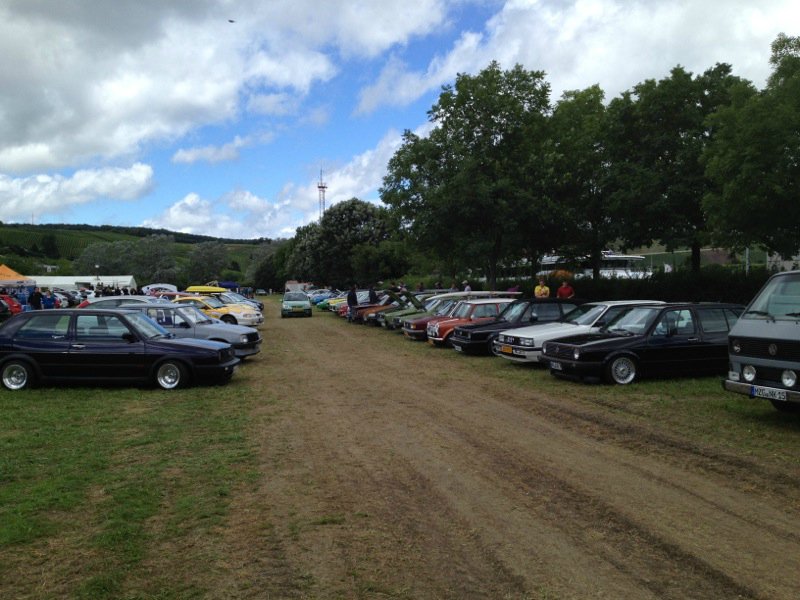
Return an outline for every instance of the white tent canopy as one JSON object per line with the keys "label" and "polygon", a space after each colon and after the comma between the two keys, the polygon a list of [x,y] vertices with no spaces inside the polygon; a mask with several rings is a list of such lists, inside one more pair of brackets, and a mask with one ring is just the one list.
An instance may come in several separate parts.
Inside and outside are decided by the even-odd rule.
{"label": "white tent canopy", "polygon": [[90,286],[94,287],[101,286],[105,287],[132,288],[138,287],[133,275],[84,275],[62,276],[54,276],[34,275],[29,277],[34,280],[37,286],[50,289],[59,288],[69,290],[76,290]]}

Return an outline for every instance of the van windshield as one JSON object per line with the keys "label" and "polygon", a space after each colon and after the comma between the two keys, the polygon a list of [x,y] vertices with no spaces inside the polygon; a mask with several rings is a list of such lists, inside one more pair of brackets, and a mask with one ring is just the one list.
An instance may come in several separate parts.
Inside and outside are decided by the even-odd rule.
{"label": "van windshield", "polygon": [[754,299],[740,318],[752,319],[797,320],[800,316],[800,272],[776,276],[770,279],[764,287]]}

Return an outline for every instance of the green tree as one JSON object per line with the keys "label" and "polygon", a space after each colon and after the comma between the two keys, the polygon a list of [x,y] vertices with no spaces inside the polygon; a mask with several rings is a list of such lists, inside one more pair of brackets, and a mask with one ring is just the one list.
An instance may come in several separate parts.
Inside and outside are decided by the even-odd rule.
{"label": "green tree", "polygon": [[220,242],[203,242],[192,246],[189,254],[188,261],[185,272],[188,281],[196,285],[201,285],[207,282],[222,278],[223,273],[229,263],[228,251],[225,245]]}
{"label": "green tree", "polygon": [[706,172],[716,185],[705,197],[704,205],[714,226],[715,240],[737,250],[754,244],[787,257],[795,255],[800,251],[800,127],[800,38],[780,34],[772,44],[771,63],[773,71],[764,90],[758,92],[751,86],[743,83],[736,88],[731,106],[720,108],[710,121],[717,132],[705,154]]}
{"label": "green tree", "polygon": [[405,131],[402,145],[390,161],[381,191],[381,198],[399,218],[402,228],[446,263],[480,269],[486,276],[490,287],[495,287],[499,265],[531,253],[540,240],[531,234],[543,220],[541,184],[546,170],[547,120],[549,109],[549,87],[541,71],[527,71],[518,65],[504,72],[495,61],[476,76],[459,74],[454,86],[444,86],[439,98],[427,115],[435,127],[425,139]]}
{"label": "green tree", "polygon": [[54,234],[47,234],[42,237],[42,251],[46,257],[55,259],[60,258],[60,253],[58,247],[56,238]]}
{"label": "green tree", "polygon": [[606,113],[603,89],[596,85],[584,90],[565,92],[556,106],[551,119],[553,144],[552,159],[552,192],[561,216],[560,227],[554,224],[550,233],[553,243],[552,248],[558,248],[560,255],[590,256],[595,279],[599,277],[601,252],[618,238],[620,233],[618,223],[614,218],[607,187],[608,165],[605,143]]}
{"label": "green tree", "polygon": [[695,78],[681,67],[674,67],[669,77],[659,81],[646,80],[610,103],[609,116],[615,121],[609,125],[608,145],[610,164],[609,188],[615,200],[617,220],[621,227],[622,238],[627,246],[645,246],[657,241],[670,250],[682,247],[690,247],[692,271],[699,271],[701,246],[709,241],[709,229],[702,203],[713,183],[706,176],[701,156],[715,134],[708,121],[710,114],[731,103],[731,90],[742,81],[732,75],[728,64],[718,64]]}

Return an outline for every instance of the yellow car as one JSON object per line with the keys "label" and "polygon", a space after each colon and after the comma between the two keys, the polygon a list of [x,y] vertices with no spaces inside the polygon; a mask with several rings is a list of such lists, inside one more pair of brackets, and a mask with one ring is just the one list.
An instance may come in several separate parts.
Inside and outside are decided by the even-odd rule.
{"label": "yellow car", "polygon": [[174,299],[173,302],[180,304],[188,304],[196,307],[202,311],[208,316],[219,319],[223,322],[247,326],[254,326],[263,323],[264,319],[262,314],[257,310],[248,306],[236,304],[225,304],[218,299],[212,296],[182,296]]}

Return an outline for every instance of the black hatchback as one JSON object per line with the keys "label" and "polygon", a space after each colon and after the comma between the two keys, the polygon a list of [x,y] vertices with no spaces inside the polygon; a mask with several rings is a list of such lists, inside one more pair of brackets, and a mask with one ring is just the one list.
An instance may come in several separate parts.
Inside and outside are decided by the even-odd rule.
{"label": "black hatchback", "polygon": [[538,298],[517,299],[508,305],[498,317],[490,322],[471,324],[456,327],[451,337],[451,344],[455,351],[472,354],[485,354],[494,353],[493,341],[501,331],[507,330],[539,323],[547,323],[560,320],[567,313],[584,302],[576,299]]}
{"label": "black hatchback", "polygon": [[727,341],[728,332],[745,308],[741,305],[718,303],[671,303],[660,305],[642,306],[631,308],[598,332],[565,337],[545,343],[539,360],[547,366],[553,375],[577,378],[603,378],[611,383],[629,384],[641,376],[670,376],[694,374],[725,374],[728,364]]}
{"label": "black hatchback", "polygon": [[84,308],[42,310],[19,313],[0,326],[0,379],[4,387],[11,390],[19,390],[43,381],[109,382],[152,383],[164,389],[178,388],[195,381],[226,382],[239,362],[230,344],[198,339],[176,339],[159,325],[139,312],[122,310]]}

